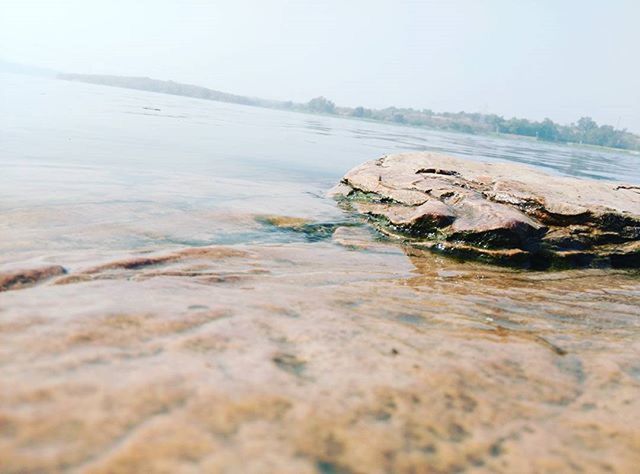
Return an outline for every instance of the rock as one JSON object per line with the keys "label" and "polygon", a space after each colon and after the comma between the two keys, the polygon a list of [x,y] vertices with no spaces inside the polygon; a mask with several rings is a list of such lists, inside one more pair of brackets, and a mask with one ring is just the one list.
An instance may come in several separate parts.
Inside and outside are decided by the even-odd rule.
{"label": "rock", "polygon": [[58,279],[52,284],[57,285],[65,285],[97,280],[103,280],[123,278],[132,278],[145,279],[160,276],[183,277],[192,277],[197,278],[201,281],[220,282],[236,281],[239,275],[221,275],[217,272],[211,273],[198,267],[194,262],[221,261],[236,258],[250,258],[250,254],[244,250],[221,246],[188,247],[169,253],[138,256],[132,256],[100,264]]}
{"label": "rock", "polygon": [[[0,293],[0,473],[234,473],[549,473],[553,472],[634,473],[640,465],[640,437],[638,383],[640,280],[634,272],[600,270],[552,272],[526,272],[456,260],[411,247],[407,258],[402,247],[377,236],[370,225],[336,228],[331,243],[250,244],[115,252],[81,248],[65,254],[73,262],[71,275],[90,279],[91,283],[43,284],[29,290]],[[241,278],[222,285],[215,279]]]}
{"label": "rock", "polygon": [[527,166],[509,163],[484,163],[456,158],[435,153],[403,153],[383,157],[363,164],[350,171],[330,193],[370,220],[382,233],[402,239],[414,247],[431,249],[465,258],[475,258],[495,263],[532,267],[567,266],[640,267],[640,187],[618,183],[555,176]]}
{"label": "rock", "polygon": [[353,223],[327,222],[315,222],[307,219],[296,217],[273,215],[260,215],[256,217],[256,221],[264,225],[281,231],[297,233],[304,237],[307,241],[315,242],[331,238],[335,230],[340,227],[353,226]]}
{"label": "rock", "polygon": [[47,279],[65,274],[66,270],[62,266],[56,265],[47,266],[39,268],[18,270],[0,273],[0,292],[5,291],[19,289],[29,287]]}
{"label": "rock", "polygon": [[313,222],[304,218],[287,216],[273,215],[259,215],[261,216],[256,216],[256,220],[261,223],[275,227],[285,229],[299,229]]}
{"label": "rock", "polygon": [[380,253],[386,253],[403,254],[402,250],[388,241],[381,240],[378,235],[374,230],[367,226],[340,226],[334,231],[331,239],[332,243],[343,247],[352,250]]}

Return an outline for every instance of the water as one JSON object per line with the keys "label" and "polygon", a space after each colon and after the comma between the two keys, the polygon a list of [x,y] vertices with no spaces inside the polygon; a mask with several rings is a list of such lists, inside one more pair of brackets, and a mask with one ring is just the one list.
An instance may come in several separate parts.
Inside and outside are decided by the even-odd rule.
{"label": "water", "polygon": [[[264,242],[275,237],[254,228],[233,225],[223,216],[229,213],[276,213],[326,220],[340,218],[335,206],[321,197],[347,170],[360,163],[386,153],[408,150],[436,150],[480,160],[508,160],[539,166],[560,174],[640,182],[639,156],[513,139],[502,139],[431,131],[278,111],[85,84],[8,75],[1,76],[0,160],[1,210],[11,229],[3,228],[2,254],[16,252],[16,242],[59,249],[92,247],[128,249],[164,245],[169,242],[199,245],[234,242]],[[29,214],[31,226],[22,214]],[[20,223],[14,226],[13,214]],[[109,225],[108,236],[102,233]]]}
{"label": "water", "polygon": [[[25,289],[0,293],[0,471],[169,472],[375,472],[416,470],[510,472],[631,472],[640,461],[640,407],[640,318],[640,279],[637,272],[582,270],[551,273],[522,272],[413,253],[378,236],[343,213],[324,194],[351,167],[389,152],[430,149],[479,160],[512,161],[538,166],[557,174],[640,183],[639,155],[521,140],[466,135],[270,110],[77,83],[2,74],[0,82],[0,273],[60,264],[68,272]],[[328,233],[311,235],[268,224],[274,214],[327,225]]]}

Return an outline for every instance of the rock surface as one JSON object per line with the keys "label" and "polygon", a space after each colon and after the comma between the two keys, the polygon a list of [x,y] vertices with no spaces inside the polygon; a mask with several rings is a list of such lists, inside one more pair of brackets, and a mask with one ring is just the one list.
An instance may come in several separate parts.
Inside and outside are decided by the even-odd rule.
{"label": "rock surface", "polygon": [[58,265],[51,265],[46,267],[27,269],[23,269],[4,272],[0,272],[0,292],[5,291],[29,287],[53,277],[65,274],[66,270],[62,267]]}
{"label": "rock surface", "polygon": [[[427,251],[406,257],[398,245],[376,238],[367,227],[340,226],[330,239],[285,244],[163,248],[156,251],[96,253],[82,248],[47,260],[61,262],[69,272],[26,288],[0,292],[0,474],[46,473],[121,474],[265,473],[304,474],[523,473],[636,473],[640,464],[640,327],[640,279],[637,271],[588,269],[551,272],[529,272],[450,259]],[[10,264],[30,268],[43,259],[27,260]]]}
{"label": "rock surface", "polygon": [[541,267],[555,266],[640,267],[640,187],[619,183],[553,176],[528,166],[506,163],[484,163],[460,159],[435,153],[405,153],[386,156],[363,164],[348,172],[333,192],[334,196],[341,197],[359,213],[367,215],[377,228],[386,234],[404,239],[414,247],[431,249],[465,258],[472,258],[511,265]]}

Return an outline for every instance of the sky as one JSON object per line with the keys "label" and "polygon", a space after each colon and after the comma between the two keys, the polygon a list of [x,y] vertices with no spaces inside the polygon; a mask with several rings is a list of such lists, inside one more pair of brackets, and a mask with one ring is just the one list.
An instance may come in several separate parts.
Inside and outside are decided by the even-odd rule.
{"label": "sky", "polygon": [[317,0],[231,0],[227,1],[163,0],[0,0],[0,59],[67,72],[145,76],[195,84],[242,95],[303,102],[320,95],[346,106],[429,108],[436,111],[497,113],[506,117],[516,116],[539,120],[547,117],[565,124],[585,115],[599,121],[640,133],[640,0]]}

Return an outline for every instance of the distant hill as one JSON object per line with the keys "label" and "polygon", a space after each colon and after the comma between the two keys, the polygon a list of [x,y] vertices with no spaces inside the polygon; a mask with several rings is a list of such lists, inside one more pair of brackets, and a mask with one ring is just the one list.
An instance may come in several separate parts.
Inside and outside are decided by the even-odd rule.
{"label": "distant hill", "polygon": [[284,108],[286,103],[242,96],[223,92],[199,86],[171,81],[158,80],[145,77],[131,77],[107,75],[69,74],[62,73],[57,75],[59,79],[112,86],[117,87],[142,90],[167,94],[184,96],[216,101],[264,107],[277,108]]}
{"label": "distant hill", "polygon": [[537,121],[515,118],[506,119],[495,114],[436,112],[426,109],[421,109],[388,107],[383,109],[373,109],[360,106],[353,108],[336,106],[333,102],[323,97],[317,97],[306,103],[295,103],[291,101],[276,101],[231,94],[199,86],[143,77],[128,77],[108,75],[58,74],[59,79],[97,84],[212,100],[253,106],[339,116],[434,129],[464,132],[474,134],[505,134],[530,137],[551,142],[585,144],[631,150],[640,150],[640,137],[624,129],[620,130],[608,125],[599,125],[589,117],[583,117],[574,123],[567,125],[560,125],[548,119]]}

